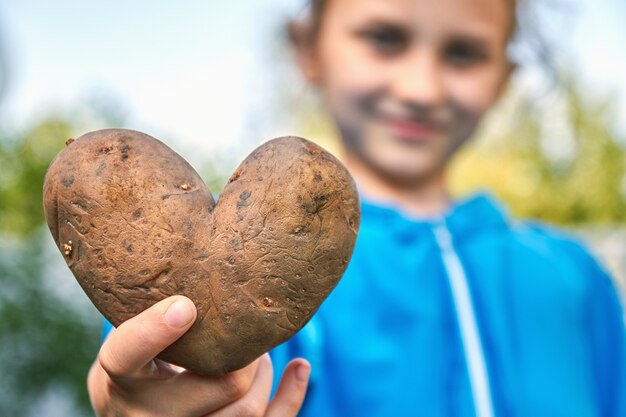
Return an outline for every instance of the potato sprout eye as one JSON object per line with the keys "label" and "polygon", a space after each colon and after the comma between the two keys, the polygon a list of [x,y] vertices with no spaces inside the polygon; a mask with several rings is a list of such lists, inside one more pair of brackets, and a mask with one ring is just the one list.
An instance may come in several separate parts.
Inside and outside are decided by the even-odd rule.
{"label": "potato sprout eye", "polygon": [[70,256],[72,252],[73,248],[72,247],[72,241],[70,240],[65,244],[63,244],[63,251],[66,256]]}

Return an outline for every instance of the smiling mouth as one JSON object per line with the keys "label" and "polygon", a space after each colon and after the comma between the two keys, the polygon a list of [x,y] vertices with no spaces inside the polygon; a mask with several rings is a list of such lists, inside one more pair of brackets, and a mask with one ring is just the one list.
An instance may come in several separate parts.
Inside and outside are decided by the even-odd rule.
{"label": "smiling mouth", "polygon": [[443,128],[441,124],[431,121],[418,121],[405,118],[391,117],[387,117],[383,119],[385,127],[392,136],[406,142],[417,143],[421,143],[426,142],[434,138],[437,134],[442,132]]}

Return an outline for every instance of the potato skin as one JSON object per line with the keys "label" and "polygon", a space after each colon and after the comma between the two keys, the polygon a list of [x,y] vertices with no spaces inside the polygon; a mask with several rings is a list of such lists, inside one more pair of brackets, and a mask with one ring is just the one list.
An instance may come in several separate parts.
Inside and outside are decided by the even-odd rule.
{"label": "potato skin", "polygon": [[190,330],[158,357],[204,375],[222,375],[245,366],[265,352],[285,341],[305,325],[342,276],[350,259],[358,231],[360,216],[358,195],[353,180],[340,162],[317,145],[296,136],[273,139],[254,150],[235,171],[216,204],[201,178],[185,160],[157,139],[136,131],[119,129],[107,129],[86,134],[69,144],[51,163],[44,182],[44,206],[46,219],[54,239],[82,288],[102,314],[116,326],[170,295],[181,294],[193,300],[198,310],[198,318]]}

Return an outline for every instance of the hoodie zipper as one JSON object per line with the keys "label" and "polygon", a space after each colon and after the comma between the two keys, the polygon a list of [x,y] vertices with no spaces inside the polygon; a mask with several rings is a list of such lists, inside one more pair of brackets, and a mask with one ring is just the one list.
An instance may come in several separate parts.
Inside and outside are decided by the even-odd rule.
{"label": "hoodie zipper", "polygon": [[477,324],[470,292],[467,281],[467,277],[453,244],[452,237],[444,218],[433,224],[433,232],[441,253],[444,267],[447,273],[448,278],[457,315],[468,371],[474,404],[477,417],[494,417],[489,380],[480,336]]}

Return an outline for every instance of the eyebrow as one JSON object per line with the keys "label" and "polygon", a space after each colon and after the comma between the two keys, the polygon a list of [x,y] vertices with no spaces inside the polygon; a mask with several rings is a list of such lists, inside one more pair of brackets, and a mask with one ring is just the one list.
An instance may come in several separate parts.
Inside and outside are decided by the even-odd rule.
{"label": "eyebrow", "polygon": [[389,17],[373,16],[365,17],[360,19],[356,19],[352,22],[350,24],[355,27],[372,26],[391,26],[405,29],[409,26],[406,22],[402,22],[397,18]]}
{"label": "eyebrow", "polygon": [[481,43],[485,45],[490,45],[496,42],[499,37],[496,32],[493,28],[480,25],[473,25],[475,26],[467,27],[460,31],[458,29],[455,31],[451,31],[446,37],[449,39],[460,39],[469,41],[473,43]]}
{"label": "eyebrow", "polygon": [[469,43],[480,46],[484,47],[488,47],[491,43],[485,37],[477,36],[472,34],[462,33],[457,32],[446,36],[445,39],[445,43],[455,42],[459,42]]}

